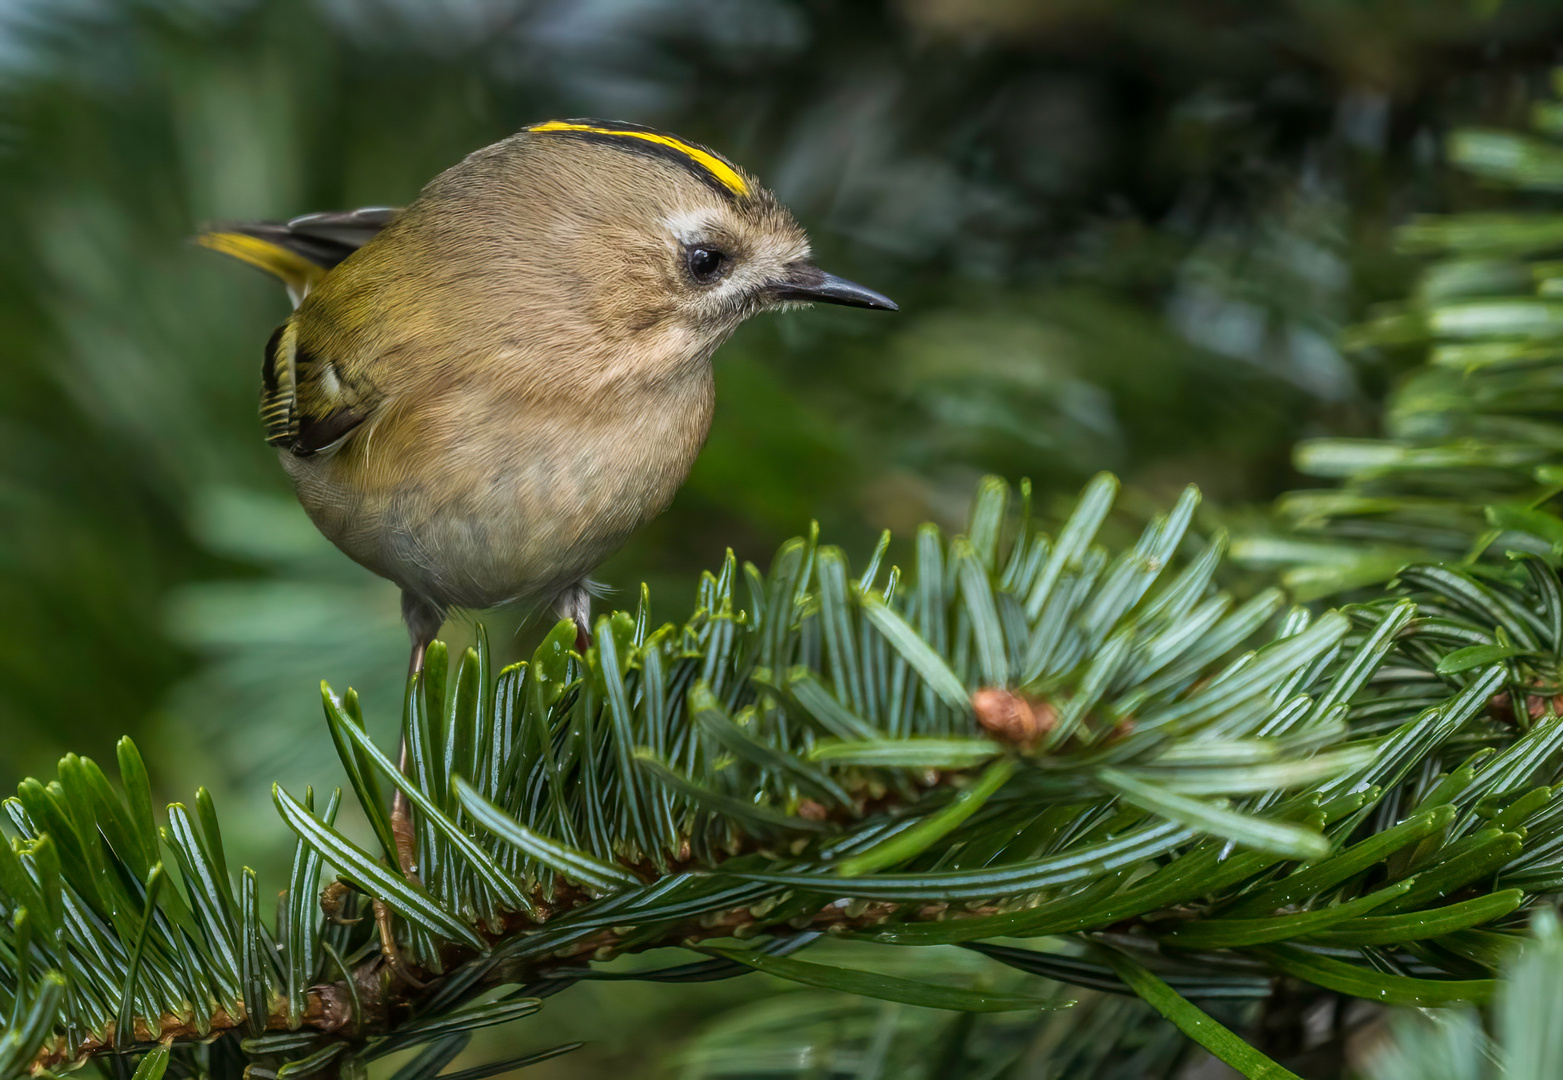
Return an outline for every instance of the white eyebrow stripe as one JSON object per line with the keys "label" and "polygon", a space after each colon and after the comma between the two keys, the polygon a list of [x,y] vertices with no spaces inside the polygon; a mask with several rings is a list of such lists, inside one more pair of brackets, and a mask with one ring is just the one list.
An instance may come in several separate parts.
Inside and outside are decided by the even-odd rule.
{"label": "white eyebrow stripe", "polygon": [[693,210],[674,215],[664,219],[663,224],[680,243],[688,245],[713,239],[712,234],[721,231],[721,221],[703,210]]}

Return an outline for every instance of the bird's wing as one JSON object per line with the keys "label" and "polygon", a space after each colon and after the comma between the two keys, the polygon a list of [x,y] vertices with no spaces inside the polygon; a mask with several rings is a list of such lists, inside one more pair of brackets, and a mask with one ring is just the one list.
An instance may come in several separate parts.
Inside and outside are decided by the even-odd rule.
{"label": "bird's wing", "polygon": [[336,443],[364,422],[371,414],[380,397],[372,385],[360,379],[347,378],[331,357],[318,355],[300,343],[295,319],[278,327],[268,342],[262,368],[261,415],[268,443],[304,458]]}
{"label": "bird's wing", "polygon": [[352,211],[315,213],[280,222],[223,223],[207,227],[197,238],[198,243],[251,264],[282,280],[296,306],[325,274],[376,235],[399,211],[393,207],[372,207]]}

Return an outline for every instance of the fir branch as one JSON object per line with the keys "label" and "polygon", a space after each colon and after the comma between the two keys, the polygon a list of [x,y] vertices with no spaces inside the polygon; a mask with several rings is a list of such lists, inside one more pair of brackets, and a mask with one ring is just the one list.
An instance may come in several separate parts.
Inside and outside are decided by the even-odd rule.
{"label": "fir branch", "polygon": [[[1095,543],[1117,485],[1098,477],[1054,536],[1041,531],[1000,480],[983,482],[963,536],[920,531],[910,572],[883,566],[884,544],[855,578],[844,555],[811,536],[784,544],[767,574],[731,559],[701,582],[692,617],[654,629],[648,604],[603,618],[584,657],[562,623],[528,661],[493,675],[483,640],[450,670],[441,645],[405,698],[406,778],[368,737],[355,694],[325,692],[326,723],[346,780],[316,814],[313,793],[276,795],[298,847],[275,920],[262,917],[254,872],[231,876],[210,797],[155,820],[146,770],[130,742],[120,744],[118,790],[92,761],[67,756],[53,782],[26,781],[4,807],[16,838],[0,850],[0,1078],[72,1068],[97,1055],[141,1056],[139,1076],[354,1076],[381,1054],[423,1046],[404,1080],[433,1078],[476,1027],[516,1020],[614,955],[667,945],[703,948],[718,958],[645,975],[668,980],[721,978],[754,968],[817,986],[985,1009],[1037,997],[984,995],[782,957],[827,933],[868,943],[965,946],[994,963],[1084,987],[1143,996],[1251,1075],[1284,1075],[1190,1003],[1253,998],[1282,976],[1340,994],[1420,1004],[1486,1000],[1522,945],[1528,908],[1563,885],[1563,718],[1563,601],[1555,379],[1552,246],[1505,222],[1451,219],[1414,226],[1406,240],[1462,256],[1435,268],[1412,305],[1361,334],[1361,341],[1431,343],[1431,362],[1393,401],[1387,441],[1309,444],[1302,465],[1349,481],[1343,490],[1294,496],[1284,508],[1319,539],[1243,540],[1243,557],[1302,562],[1288,582],[1319,594],[1394,579],[1338,611],[1286,610],[1276,589],[1239,603],[1214,585],[1225,540],[1192,540],[1195,491],[1117,554]],[[415,873],[400,872],[386,812],[388,787],[414,802]],[[333,824],[345,790],[370,826],[357,840]],[[1488,173],[1505,168],[1491,138],[1457,144]],[[1052,939],[1045,951],[990,944],[996,938]],[[1540,281],[1534,298],[1512,292],[1528,274]]]}
{"label": "fir branch", "polygon": [[[1407,578],[1407,596],[1317,617],[1296,609],[1265,630],[1275,598],[1236,605],[1211,584],[1220,541],[1179,560],[1196,500],[1191,494],[1116,559],[1091,544],[1113,486],[1096,481],[1056,542],[1007,510],[1008,489],[985,482],[966,539],[921,535],[915,571],[851,578],[843,555],[805,539],[784,545],[769,575],[727,564],[703,580],[694,617],[653,630],[648,610],[605,617],[586,656],[573,655],[568,623],[550,633],[531,660],[491,676],[482,638],[447,679],[442,649],[408,695],[409,782],[365,735],[354,695],[325,695],[327,724],[378,851],[358,845],[302,800],[277,795],[300,849],[275,928],[258,918],[247,870],[233,891],[209,799],[195,818],[178,806],[151,847],[138,756],[125,744],[121,796],[89,761],[68,758],[55,784],[27,783],[6,806],[20,837],[0,858],[0,900],[14,928],[0,933],[7,998],[34,1009],[41,980],[60,972],[68,986],[31,1067],[60,1068],[113,1047],[120,986],[129,971],[133,1041],[190,1045],[226,1030],[246,1033],[236,1058],[266,1070],[331,1069],[449,1034],[439,1023],[501,1022],[620,952],[733,938],[780,944],[821,932],[902,945],[1129,931],[1150,945],[1160,980],[1220,995],[1253,976],[1231,974],[1233,956],[1257,971],[1296,972],[1367,994],[1467,994],[1483,954],[1459,946],[1471,927],[1502,943],[1517,897],[1452,923],[1443,912],[1495,874],[1518,889],[1562,875],[1563,821],[1549,790],[1563,721],[1492,715],[1491,699],[1563,648],[1539,577],[1444,568]],[[1002,689],[1060,719],[1035,743],[992,737],[967,700]],[[414,794],[419,858],[414,880],[401,876],[380,832],[387,783]],[[1477,612],[1505,612],[1504,632],[1528,649],[1452,670],[1445,661],[1470,638]],[[1112,969],[1049,962],[1033,970],[1089,985],[1117,983]],[[1356,960],[1312,936],[1378,934]],[[181,871],[150,907],[142,881],[165,863]],[[338,870],[322,911],[316,900],[321,860]],[[1441,954],[1418,947],[1423,921],[1440,928]]]}

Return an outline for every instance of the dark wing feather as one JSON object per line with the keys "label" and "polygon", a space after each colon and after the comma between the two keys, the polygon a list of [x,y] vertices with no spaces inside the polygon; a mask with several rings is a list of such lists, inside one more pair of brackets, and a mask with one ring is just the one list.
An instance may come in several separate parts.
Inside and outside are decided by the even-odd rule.
{"label": "dark wing feather", "polygon": [[399,209],[390,207],[371,207],[352,211],[315,213],[299,216],[282,223],[262,222],[235,225],[228,228],[247,231],[249,235],[268,240],[303,257],[323,269],[329,270],[366,243],[394,218]]}
{"label": "dark wing feather", "polygon": [[234,222],[211,225],[196,238],[202,245],[236,257],[283,280],[296,304],[321,277],[377,234],[399,211],[395,207],[373,207],[350,211],[307,214],[282,222]]}
{"label": "dark wing feather", "polygon": [[[299,346],[288,322],[274,332],[267,344],[262,366],[261,416],[269,444],[305,457],[337,442],[365,420],[374,401],[373,387],[348,384],[329,358],[319,357]],[[397,208],[373,207],[350,211],[307,214],[284,222],[238,222],[211,226],[198,237],[199,243],[261,268],[284,282],[296,306],[323,276],[375,236],[399,212]]]}
{"label": "dark wing feather", "polygon": [[270,336],[262,366],[261,416],[268,443],[298,456],[308,456],[342,439],[366,419],[374,396],[363,387],[347,385],[330,359],[318,357],[297,344],[289,322],[284,324]]}

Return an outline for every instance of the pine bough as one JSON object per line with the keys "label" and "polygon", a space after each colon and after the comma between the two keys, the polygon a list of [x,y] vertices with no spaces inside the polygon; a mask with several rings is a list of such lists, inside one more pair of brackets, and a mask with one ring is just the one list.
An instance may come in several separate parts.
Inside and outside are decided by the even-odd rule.
{"label": "pine bough", "polygon": [[[155,813],[146,767],[128,739],[119,745],[117,786],[93,761],[67,756],[52,782],[26,781],[3,807],[17,839],[0,845],[0,1077],[66,1072],[96,1058],[135,1078],[360,1076],[377,1057],[418,1048],[394,1080],[436,1077],[477,1028],[524,1018],[572,983],[605,976],[695,982],[754,971],[887,1001],[978,1013],[1066,1008],[1067,999],[916,980],[798,957],[821,935],[896,946],[962,945],[993,964],[1146,1002],[1248,1077],[1290,1077],[1195,1004],[1265,997],[1280,977],[1346,996],[1399,1005],[1485,1005],[1524,943],[1532,909],[1563,887],[1560,552],[1563,426],[1556,423],[1563,323],[1553,312],[1563,227],[1536,215],[1418,223],[1411,241],[1451,252],[1413,303],[1362,335],[1369,344],[1433,342],[1431,361],[1394,399],[1389,440],[1305,445],[1301,463],[1346,485],[1292,497],[1285,508],[1302,533],[1241,541],[1245,558],[1293,566],[1288,584],[1319,594],[1359,589],[1339,611],[1290,610],[1274,588],[1239,602],[1216,585],[1225,540],[1195,541],[1193,490],[1115,556],[1096,543],[1117,485],[1099,476],[1056,534],[1047,535],[1001,481],[983,482],[964,534],[917,533],[905,572],[887,563],[888,537],[860,569],[814,536],[784,544],[767,574],[729,560],[702,581],[692,617],[657,627],[644,591],[638,611],[604,617],[585,657],[561,623],[527,662],[493,673],[483,641],[449,665],[441,645],[405,698],[408,777],[367,737],[355,694],[323,690],[325,719],[345,780],[330,796],[275,791],[298,850],[274,916],[252,870],[230,871],[211,797]],[[1563,179],[1556,144],[1486,133],[1457,144],[1472,167]],[[415,807],[417,873],[400,873],[387,810],[394,787]],[[692,950],[688,964],[626,974],[593,966],[618,955],[668,945]],[[571,1049],[567,1046],[446,1076],[474,1080]],[[356,799],[369,826],[361,836],[335,826],[343,798]]]}

